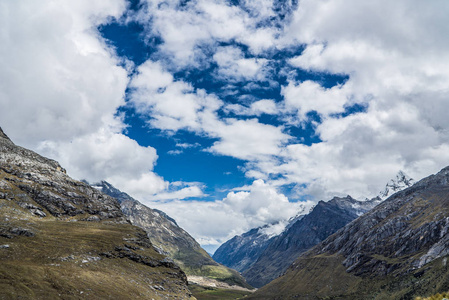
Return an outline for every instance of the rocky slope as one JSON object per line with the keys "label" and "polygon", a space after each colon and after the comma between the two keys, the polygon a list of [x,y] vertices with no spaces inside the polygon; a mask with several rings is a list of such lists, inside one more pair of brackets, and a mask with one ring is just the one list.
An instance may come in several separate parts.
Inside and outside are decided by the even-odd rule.
{"label": "rocky slope", "polygon": [[380,202],[379,198],[368,201],[358,201],[348,196],[344,198],[336,197],[327,202],[321,201],[312,209],[310,213],[301,218],[292,224],[280,235],[272,239],[267,247],[260,255],[255,263],[248,269],[243,272],[244,276],[250,284],[256,287],[261,287],[281,275],[301,253],[305,252],[362,214],[368,211]]}
{"label": "rocky slope", "polygon": [[438,174],[429,176],[410,187],[393,195],[375,208],[346,226],[306,253],[300,256],[288,270],[285,275],[272,282],[258,291],[252,298],[260,299],[412,299],[416,296],[425,296],[449,290],[449,269],[447,263],[449,253],[449,167],[441,170]]}
{"label": "rocky slope", "polygon": [[191,298],[186,276],[181,269],[154,248],[143,230],[129,224],[121,210],[117,200],[100,192],[84,183],[71,179],[57,162],[43,157],[33,152],[15,145],[0,128],[0,299],[106,299],[187,299]]}
{"label": "rocky slope", "polygon": [[306,209],[303,205],[299,210],[296,216],[287,221],[281,221],[254,228],[240,235],[235,236],[221,245],[215,252],[213,256],[214,260],[238,271],[242,272],[250,268],[257,260],[274,238],[290,227],[307,213]]}
{"label": "rocky slope", "polygon": [[[251,288],[239,273],[215,262],[205,250],[201,248],[197,241],[184,230],[177,225],[176,221],[163,212],[158,210],[149,208],[125,193],[117,189],[106,181],[91,185],[106,194],[116,198],[120,203],[121,209],[133,225],[140,227],[146,231],[150,240],[160,252],[172,258],[185,272],[192,282],[192,276],[203,276],[212,279],[221,281],[231,285],[237,285],[242,287]],[[205,279],[204,282],[210,282]]]}
{"label": "rocky slope", "polygon": [[213,255],[214,260],[240,272],[244,271],[257,261],[257,259],[266,248],[274,237],[263,232],[264,227],[258,227],[260,228],[255,228],[241,235],[237,235],[220,246]]}

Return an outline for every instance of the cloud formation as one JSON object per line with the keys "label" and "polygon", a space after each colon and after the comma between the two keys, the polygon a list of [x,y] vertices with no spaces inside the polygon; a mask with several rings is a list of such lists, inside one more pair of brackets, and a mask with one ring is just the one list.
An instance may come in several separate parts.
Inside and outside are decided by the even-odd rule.
{"label": "cloud formation", "polygon": [[[1,126],[16,143],[58,160],[74,177],[91,181],[107,180],[119,188],[141,196],[143,189],[146,195],[161,193],[169,194],[170,184],[152,171],[158,157],[154,148],[142,146],[122,133],[127,129],[121,117],[116,115],[117,109],[125,104],[125,91],[129,81],[127,70],[119,66],[122,62],[106,44],[96,28],[101,24],[110,22],[111,18],[119,18],[126,10],[127,2],[122,0],[96,2],[82,1],[41,1],[1,2],[0,7],[0,101],[0,114]],[[203,193],[196,187],[176,193],[175,197],[192,195],[200,197]]]}
{"label": "cloud formation", "polygon": [[[214,250],[222,243],[236,235],[241,234],[250,229],[268,224],[275,223],[281,220],[285,221],[299,213],[305,213],[313,206],[313,201],[297,203],[289,202],[287,198],[262,180],[255,180],[252,185],[245,188],[241,191],[231,192],[223,199],[210,202],[200,201],[174,201],[156,202],[150,201],[145,203],[151,206],[170,213],[170,216],[174,217],[179,225],[184,228],[189,232],[203,245]],[[268,234],[281,231],[287,222],[276,224]]]}
{"label": "cloud formation", "polygon": [[[279,192],[281,188],[292,187],[291,198],[319,200],[349,194],[357,198],[373,197],[398,170],[403,170],[413,178],[419,179],[449,164],[448,98],[449,72],[448,2],[441,0],[426,3],[416,0],[379,1],[335,0],[276,1],[272,0],[240,1],[237,5],[223,0],[162,1],[144,0],[139,11],[129,12],[125,0],[99,1],[25,1],[5,1],[0,4],[0,124],[17,143],[59,160],[74,176],[91,180],[105,179],[139,199],[165,210],[205,243],[214,243],[250,227],[286,219],[298,208]],[[208,202],[179,200],[204,196],[205,184],[194,182],[169,182],[154,172],[154,166],[161,157],[152,146],[144,147],[125,135],[127,126],[123,115],[117,115],[117,109],[123,106],[131,108],[153,129],[161,130],[167,138],[186,131],[210,142],[204,147],[190,140],[178,141],[171,155],[182,155],[186,150],[236,158],[243,162],[240,168],[253,183],[243,191],[231,192],[223,199]],[[97,26],[111,22],[137,22],[144,27],[143,40],[158,38],[161,42],[147,61],[133,69],[133,64],[115,53],[99,33]],[[192,73],[211,83],[197,87]],[[331,84],[324,79],[332,76],[348,78]]]}

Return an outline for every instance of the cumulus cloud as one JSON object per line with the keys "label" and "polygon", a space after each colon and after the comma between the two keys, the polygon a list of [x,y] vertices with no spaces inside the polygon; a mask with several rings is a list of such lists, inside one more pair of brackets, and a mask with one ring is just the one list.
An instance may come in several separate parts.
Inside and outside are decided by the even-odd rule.
{"label": "cumulus cloud", "polygon": [[297,84],[290,82],[287,86],[283,87],[282,92],[284,99],[285,107],[289,110],[297,111],[299,120],[304,120],[306,113],[313,111],[326,116],[332,114],[344,112],[344,107],[348,102],[349,96],[346,88],[348,85],[343,86],[338,85],[328,89],[323,88],[320,84],[309,80]]}
{"label": "cumulus cloud", "polygon": [[264,80],[267,75],[265,70],[264,72],[264,68],[269,60],[260,58],[244,58],[244,54],[239,48],[231,46],[226,47],[219,47],[213,56],[214,61],[218,64],[218,77],[220,77],[224,80],[236,80],[240,81],[245,80]]}
{"label": "cumulus cloud", "polygon": [[214,96],[208,94],[203,90],[195,90],[190,84],[183,81],[176,81],[170,73],[164,70],[161,64],[149,60],[137,68],[137,73],[131,81],[130,86],[133,90],[131,97],[131,101],[141,114],[145,114],[150,116],[150,124],[155,127],[165,130],[176,131],[182,129],[187,129],[196,132],[202,132],[203,127],[202,125],[207,119],[214,118],[214,112],[222,106],[222,102]]}
{"label": "cumulus cloud", "polygon": [[33,148],[42,140],[51,139],[70,141],[72,137],[98,130],[108,122],[118,106],[124,103],[124,93],[128,80],[126,71],[118,66],[119,61],[109,52],[96,30],[96,26],[112,17],[119,17],[125,8],[125,2],[120,0],[93,3],[81,0],[74,5],[71,1],[62,1],[57,3],[50,1],[40,1],[2,2],[0,12],[0,93],[0,118],[5,130],[19,144]]}
{"label": "cumulus cloud", "polygon": [[264,100],[259,100],[251,103],[249,107],[244,106],[240,104],[229,104],[224,107],[224,111],[238,115],[251,116],[261,116],[262,114],[275,115],[279,114],[279,108],[274,100],[266,99],[262,99]]}
{"label": "cumulus cloud", "polygon": [[[250,53],[259,54],[269,48],[283,49],[292,45],[305,44],[305,50],[299,55],[289,60],[291,66],[314,72],[349,75],[349,79],[344,83],[327,89],[311,80],[302,81],[292,78],[281,88],[282,101],[263,100],[244,104],[225,104],[215,98],[213,107],[206,108],[199,100],[180,100],[184,97],[196,98],[199,92],[189,87],[176,94],[170,94],[172,101],[178,98],[183,111],[180,115],[160,109],[152,117],[152,125],[158,128],[174,130],[185,128],[218,140],[208,150],[217,154],[231,156],[248,161],[245,168],[247,177],[269,180],[272,173],[277,179],[270,183],[278,185],[297,184],[299,196],[311,197],[317,200],[347,194],[363,198],[375,195],[388,179],[401,169],[418,179],[448,164],[447,156],[441,153],[448,143],[447,119],[444,114],[447,100],[448,67],[446,63],[448,39],[444,33],[445,20],[443,11],[448,8],[446,3],[424,6],[417,1],[362,3],[358,1],[301,1],[298,6],[290,5],[289,15],[282,27],[268,26],[252,27],[247,20],[262,22],[275,16],[275,4],[271,1],[262,0],[255,3],[244,1],[238,6],[228,6],[225,2],[217,1],[208,4],[195,0],[192,5],[180,10],[174,1],[159,9],[153,4],[154,12],[144,12],[158,20],[152,23],[164,42],[162,51],[173,54],[176,60],[194,66],[197,62],[194,58],[200,44],[234,40],[249,47]],[[218,66],[217,74],[231,80],[256,80],[266,77],[266,60],[247,59],[239,48],[231,46],[208,48]],[[311,145],[295,144],[282,126],[261,123],[256,117],[267,114],[285,117],[290,125],[302,126],[312,110],[321,115],[321,121],[314,124],[320,143]],[[190,39],[180,54],[175,38],[166,30],[169,13],[176,15],[173,24],[180,28],[188,28],[190,32],[177,31]],[[347,116],[343,114],[350,106],[358,103],[367,107],[366,111]],[[235,116],[254,116],[254,119],[217,116],[218,108]],[[229,19],[235,24],[225,33],[215,29],[226,24]],[[146,100],[144,107],[158,107],[160,101],[153,102]],[[171,85],[189,85],[170,79]],[[212,7],[223,8],[222,13],[212,12]]]}
{"label": "cumulus cloud", "polygon": [[[131,97],[131,101],[141,114],[147,118],[151,126],[163,130],[176,132],[182,129],[188,130],[198,134],[218,139],[208,150],[216,154],[227,155],[247,160],[260,159],[279,154],[281,147],[290,139],[289,135],[283,133],[282,128],[267,124],[262,124],[256,119],[240,120],[233,118],[221,119],[217,111],[223,107],[223,102],[215,96],[207,94],[204,90],[195,89],[189,84],[180,80],[174,80],[168,71],[163,70],[162,65],[149,60],[138,68],[138,72],[133,78],[130,85],[133,90]],[[255,112],[268,111],[273,108],[274,103],[267,101],[260,103],[254,103],[251,109]]]}
{"label": "cumulus cloud", "polygon": [[184,228],[194,236],[201,244],[215,249],[222,243],[235,235],[240,234],[252,228],[258,227],[270,223],[278,223],[272,229],[267,231],[268,235],[281,230],[279,224],[285,224],[288,219],[300,213],[305,213],[313,204],[313,202],[299,202],[295,203],[289,202],[288,198],[271,186],[261,180],[255,180],[253,184],[240,191],[230,192],[224,199],[211,202],[195,201],[176,201],[154,202],[145,202],[151,206],[157,208],[166,212],[176,220],[178,224]]}
{"label": "cumulus cloud", "polygon": [[146,0],[144,8],[133,18],[141,23],[148,25],[148,32],[150,36],[156,35],[162,37],[163,43],[160,47],[161,53],[175,62],[176,67],[184,67],[190,65],[199,65],[207,56],[200,47],[215,47],[215,43],[237,41],[248,46],[250,51],[254,53],[260,53],[264,50],[274,46],[275,37],[280,31],[273,27],[262,27],[258,24],[275,15],[272,1],[257,1],[257,5],[251,1],[243,2],[239,5],[229,5],[229,1],[218,0],[214,1],[202,0],[189,1],[180,8],[179,0],[163,1]]}
{"label": "cumulus cloud", "polygon": [[262,160],[279,154],[283,145],[292,137],[282,132],[282,128],[260,123],[257,119],[242,120],[228,119],[225,124],[222,122],[217,126],[210,128],[211,134],[220,138],[219,142],[215,142],[209,151],[223,155],[227,155],[246,160]]}
{"label": "cumulus cloud", "polygon": [[303,192],[318,197],[328,197],[334,194],[350,194],[356,197],[374,196],[387,178],[392,177],[397,170],[403,169],[417,179],[437,171],[449,163],[447,155],[437,155],[448,143],[447,120],[441,116],[448,106],[447,89],[443,87],[449,80],[445,47],[449,40],[441,30],[432,30],[446,26],[442,12],[449,10],[447,3],[440,2],[434,5],[424,5],[418,1],[407,1],[364,3],[357,1],[301,1],[298,10],[294,13],[292,23],[285,29],[285,39],[307,44],[305,52],[290,61],[292,65],[312,71],[348,74],[350,79],[342,86],[324,89],[312,82],[290,83],[283,91],[287,108],[303,111],[315,110],[326,115],[342,111],[345,105],[353,103],[365,103],[370,106],[366,112],[346,117],[326,117],[316,130],[323,142],[309,146],[301,145],[289,145],[284,152],[285,163],[260,166],[266,172],[275,170],[286,175],[288,181],[305,184],[307,188]]}
{"label": "cumulus cloud", "polygon": [[[170,190],[170,184],[152,171],[158,157],[154,148],[142,146],[122,133],[127,128],[120,116],[116,116],[117,108],[125,104],[125,91],[129,81],[127,71],[118,65],[122,62],[107,46],[97,30],[98,26],[121,16],[126,9],[126,0],[94,1],[41,1],[1,2],[0,7],[0,112],[1,126],[17,144],[36,150],[61,162],[71,176],[92,181],[107,180],[119,188],[135,195],[164,193],[177,192],[175,196],[190,195],[202,196],[197,186],[182,191]],[[151,78],[148,82],[159,80],[158,86],[171,79],[162,77]]]}

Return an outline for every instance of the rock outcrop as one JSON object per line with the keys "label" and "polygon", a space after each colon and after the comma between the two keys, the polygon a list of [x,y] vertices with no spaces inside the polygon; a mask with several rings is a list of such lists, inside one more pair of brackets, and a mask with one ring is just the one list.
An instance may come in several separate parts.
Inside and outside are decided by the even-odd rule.
{"label": "rock outcrop", "polygon": [[55,161],[41,156],[34,152],[15,145],[0,128],[0,275],[0,299],[192,299],[187,283],[187,278],[184,272],[170,260],[156,251],[143,230],[130,224],[123,213],[117,200],[91,187],[87,184],[70,178],[62,167]]}
{"label": "rock outcrop", "polygon": [[107,196],[84,183],[70,178],[58,162],[41,156],[34,152],[15,145],[1,130],[0,137],[0,159],[1,187],[0,199],[17,199],[19,205],[38,215],[44,216],[43,209],[55,217],[68,218],[75,217],[79,219],[99,220],[110,219],[117,221],[127,222],[117,201],[111,197]]}
{"label": "rock outcrop", "polygon": [[258,227],[260,228],[255,228],[241,235],[237,235],[220,246],[213,255],[214,260],[238,271],[243,272],[253,265],[257,260],[257,259],[263,252],[270,243],[274,237],[268,235],[263,231],[264,227]]}
{"label": "rock outcrop", "polygon": [[429,176],[410,187],[393,195],[372,210],[349,224],[297,259],[283,276],[259,290],[253,297],[257,299],[322,299],[326,298],[345,299],[414,299],[414,297],[435,294],[449,289],[449,269],[447,265],[449,254],[449,167],[442,170],[437,174]]}

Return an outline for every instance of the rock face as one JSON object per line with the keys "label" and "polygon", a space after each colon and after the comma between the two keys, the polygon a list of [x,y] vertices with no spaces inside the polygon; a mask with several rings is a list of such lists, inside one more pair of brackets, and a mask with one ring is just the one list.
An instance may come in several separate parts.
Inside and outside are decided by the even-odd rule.
{"label": "rock face", "polygon": [[306,253],[300,256],[284,275],[258,291],[253,297],[259,299],[322,299],[326,298],[351,299],[412,299],[416,296],[429,295],[449,290],[449,270],[447,264],[449,252],[449,167],[441,170],[438,174],[427,177],[414,185],[393,195],[369,212],[349,224]]}
{"label": "rock face", "polygon": [[104,181],[91,185],[98,190],[117,199],[120,203],[121,209],[133,225],[137,226],[145,230],[150,240],[160,253],[167,255],[171,258],[185,271],[188,276],[192,275],[209,277],[234,285],[249,287],[242,276],[237,272],[215,262],[205,250],[201,248],[197,241],[192,237],[183,229],[177,225],[176,221],[160,210],[152,209],[144,205],[127,194],[117,189],[107,182]]}
{"label": "rock face", "polygon": [[156,251],[143,230],[129,224],[116,199],[106,195],[84,183],[70,178],[56,161],[45,158],[31,151],[15,145],[0,128],[0,246],[0,299],[109,299],[190,299],[191,294],[187,287],[187,279],[185,274],[178,266]]}
{"label": "rock face", "polygon": [[281,221],[256,228],[254,228],[247,232],[236,236],[224,243],[217,249],[213,256],[214,260],[238,271],[243,272],[250,268],[255,263],[259,257],[276,236],[280,235],[284,231],[290,228],[294,223],[302,218],[307,212],[305,206],[301,206],[296,216],[287,221]]}
{"label": "rock face", "polygon": [[17,146],[1,131],[0,136],[0,167],[1,179],[0,188],[4,191],[0,191],[0,199],[17,199],[20,206],[27,209],[36,215],[45,216],[44,210],[56,217],[66,218],[89,219],[97,220],[112,219],[116,221],[127,222],[116,200],[92,188],[87,184],[74,180],[67,175],[62,167],[56,161],[45,158],[27,149]]}
{"label": "rock face", "polygon": [[240,272],[247,270],[252,265],[256,262],[257,259],[267,247],[274,237],[268,235],[263,231],[264,227],[258,227],[260,228],[255,228],[241,235],[238,235],[221,245],[216,251],[213,256],[214,260]]}
{"label": "rock face", "polygon": [[289,226],[288,229],[278,236],[272,239],[266,248],[251,267],[243,272],[243,275],[250,284],[256,287],[260,287],[264,285],[283,274],[295,259],[302,253],[313,247],[362,214],[368,211],[380,202],[379,198],[368,201],[358,201],[348,196],[344,198],[336,197],[327,202],[321,201],[315,206],[311,212]]}

